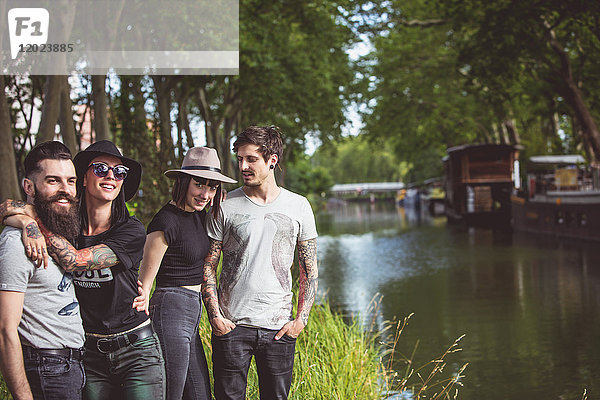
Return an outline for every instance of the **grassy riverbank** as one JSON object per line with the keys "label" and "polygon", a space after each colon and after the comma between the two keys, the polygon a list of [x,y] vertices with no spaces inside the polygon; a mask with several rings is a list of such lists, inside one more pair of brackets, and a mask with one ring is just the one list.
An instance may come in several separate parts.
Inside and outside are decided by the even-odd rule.
{"label": "grassy riverbank", "polygon": [[[293,381],[290,393],[290,400],[331,399],[380,399],[380,380],[382,372],[379,359],[379,350],[374,340],[370,340],[356,322],[351,325],[345,324],[341,317],[331,312],[328,304],[314,306],[311,312],[309,324],[300,335],[297,342]],[[258,399],[258,382],[255,365],[253,361],[248,380],[247,399]],[[203,318],[200,329],[210,367],[211,362],[210,329],[207,320]]]}
{"label": "grassy riverbank", "polygon": [[[409,360],[405,360],[407,367],[403,376],[390,370],[391,363],[397,355],[395,349],[406,323],[406,319],[394,325],[390,324],[387,332],[390,339],[382,340],[382,333],[373,336],[365,332],[364,327],[355,319],[349,324],[345,323],[341,316],[333,312],[327,303],[313,306],[309,324],[301,334],[297,340],[294,374],[289,400],[310,400],[314,399],[333,400],[370,400],[383,399],[394,393],[407,392],[412,393],[401,398],[410,399],[438,399],[455,398],[455,386],[463,370],[441,379],[445,356],[456,350],[456,343],[447,351],[426,365],[415,369]],[[210,327],[204,316],[200,326],[200,331],[210,368],[211,362]],[[249,375],[248,382],[247,399],[258,399],[258,382],[255,366],[253,362]],[[0,380],[0,400],[11,398],[2,380]]]}
{"label": "grassy riverbank", "polygon": [[[340,315],[332,311],[329,305],[326,301],[324,304],[315,305],[311,311],[309,324],[300,335],[297,341],[293,380],[290,392],[290,400],[381,400],[403,392],[402,399],[458,399],[458,387],[466,364],[457,371],[444,371],[447,356],[458,350],[458,340],[426,365],[414,366],[411,360],[398,355],[396,347],[410,316],[396,323],[389,323],[387,329],[374,335],[368,333],[356,317],[348,325]],[[248,378],[247,400],[259,399],[258,382],[255,366],[253,361]],[[203,315],[200,330],[210,369],[211,363],[210,326]],[[400,361],[407,365],[402,374],[391,370],[392,363]]]}

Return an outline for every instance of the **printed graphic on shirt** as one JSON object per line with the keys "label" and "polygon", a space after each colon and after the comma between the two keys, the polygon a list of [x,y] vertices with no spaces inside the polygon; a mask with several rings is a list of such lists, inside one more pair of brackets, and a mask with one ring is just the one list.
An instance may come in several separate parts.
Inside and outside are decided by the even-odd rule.
{"label": "printed graphic on shirt", "polygon": [[229,311],[235,313],[244,309],[244,314],[252,307],[274,326],[281,321],[291,319],[291,301],[280,301],[291,292],[290,268],[293,262],[296,239],[294,219],[280,213],[269,213],[259,217],[251,215],[233,215],[227,237],[223,247],[224,256],[219,291],[219,300],[225,307],[225,314]]}
{"label": "printed graphic on shirt", "polygon": [[65,272],[64,274],[63,272],[63,277],[57,288],[59,291],[64,292],[68,290],[72,283],[73,279],[73,275],[69,272]]}
{"label": "printed graphic on shirt", "polygon": [[73,272],[74,280],[74,284],[80,287],[85,288],[100,288],[102,283],[112,281],[113,277],[112,272],[110,268],[105,268],[105,269],[85,271],[79,271]]}
{"label": "printed graphic on shirt", "polygon": [[62,316],[66,316],[77,315],[79,311],[79,304],[77,301],[73,301],[73,302],[64,307],[60,310],[59,310],[58,314]]}
{"label": "printed graphic on shirt", "polygon": [[248,255],[242,250],[248,247],[249,236],[247,230],[248,226],[252,220],[252,216],[248,215],[234,215],[232,218],[232,226],[230,236],[231,236],[223,250],[223,263],[222,272],[220,278],[219,297],[224,304],[228,304],[231,296],[231,290],[238,281],[240,277],[241,267],[247,265]]}
{"label": "printed graphic on shirt", "polygon": [[[77,315],[79,312],[79,303],[74,298],[73,301],[58,311],[58,315],[65,316]],[[57,287],[58,290],[62,292],[66,292],[72,284],[73,280],[73,274],[69,272],[64,272],[61,281]]]}
{"label": "printed graphic on shirt", "polygon": [[265,215],[265,220],[269,220],[274,222],[277,230],[274,236],[271,256],[273,268],[276,276],[283,289],[287,291],[291,290],[291,284],[289,276],[289,270],[290,266],[293,261],[293,256],[295,245],[294,227],[292,219],[283,214],[277,213]]}

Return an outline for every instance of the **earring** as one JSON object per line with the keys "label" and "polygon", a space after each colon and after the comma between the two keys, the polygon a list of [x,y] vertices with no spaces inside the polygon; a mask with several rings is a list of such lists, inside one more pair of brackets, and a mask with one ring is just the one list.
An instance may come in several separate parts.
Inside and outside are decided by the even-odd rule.
{"label": "earring", "polygon": [[269,165],[271,166],[268,168],[273,169],[275,168],[275,165]]}

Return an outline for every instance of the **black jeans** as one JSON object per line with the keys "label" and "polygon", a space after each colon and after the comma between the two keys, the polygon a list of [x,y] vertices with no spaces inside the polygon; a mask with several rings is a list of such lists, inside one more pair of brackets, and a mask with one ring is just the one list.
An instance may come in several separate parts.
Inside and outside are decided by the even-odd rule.
{"label": "black jeans", "polygon": [[160,340],[165,363],[167,382],[167,400],[211,400],[210,380],[206,358],[199,333],[199,327],[201,312],[201,298],[200,293],[181,287],[156,288],[150,302],[150,312],[152,322]]}
{"label": "black jeans", "polygon": [[217,400],[245,400],[248,370],[253,356],[255,357],[259,382],[260,399],[264,400],[287,399],[291,384],[296,340],[285,334],[280,340],[273,340],[278,330],[272,330],[242,326],[238,326],[230,332],[222,336],[212,335],[213,358],[213,370],[215,385],[215,396]]}
{"label": "black jeans", "polygon": [[35,349],[27,346],[23,346],[24,365],[26,374],[33,396],[35,400],[81,400],[82,396],[82,392],[85,382],[85,375],[83,367],[83,363],[80,356],[72,354],[68,355],[58,355],[47,353],[42,349]]}
{"label": "black jeans", "polygon": [[165,377],[164,362],[157,334],[153,332],[153,335],[139,340],[122,348],[109,352],[100,352],[96,345],[91,345],[89,338],[86,344],[86,351],[84,360],[87,377],[84,395],[85,400],[160,400],[164,399],[165,387]]}

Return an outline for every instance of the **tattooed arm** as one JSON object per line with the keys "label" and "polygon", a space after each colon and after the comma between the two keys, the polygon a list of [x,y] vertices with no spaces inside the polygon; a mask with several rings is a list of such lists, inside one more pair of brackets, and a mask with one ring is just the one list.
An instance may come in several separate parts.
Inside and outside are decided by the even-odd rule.
{"label": "tattooed arm", "polygon": [[49,231],[38,221],[41,230],[46,239],[49,253],[60,266],[67,272],[78,271],[96,270],[111,267],[119,263],[119,259],[110,247],[104,244],[97,245],[78,250],[65,238]]}
{"label": "tattooed arm", "polygon": [[217,270],[222,248],[222,241],[211,239],[208,253],[205,259],[203,268],[202,295],[203,300],[213,332],[217,336],[221,336],[229,332],[235,328],[235,324],[231,321],[223,317],[220,311],[219,307],[217,291]]}
{"label": "tattooed arm", "polygon": [[316,249],[316,239],[310,239],[310,240],[298,242],[299,276],[299,284],[298,303],[296,319],[285,324],[275,337],[276,341],[286,334],[295,339],[308,323],[309,314],[315,299],[317,289],[318,281],[317,254]]}
{"label": "tattooed arm", "polygon": [[[13,200],[9,199],[0,204],[0,221],[4,221],[5,218],[14,215],[26,215],[34,209],[31,205],[28,206],[24,201],[18,200]],[[29,214],[32,218],[36,216]]]}
{"label": "tattooed arm", "polygon": [[45,240],[38,227],[35,221],[36,215],[33,206],[19,200],[7,200],[0,204],[0,219],[5,224],[22,230],[22,239],[27,256],[40,267],[43,262],[44,268],[47,268],[48,262],[48,257]]}

